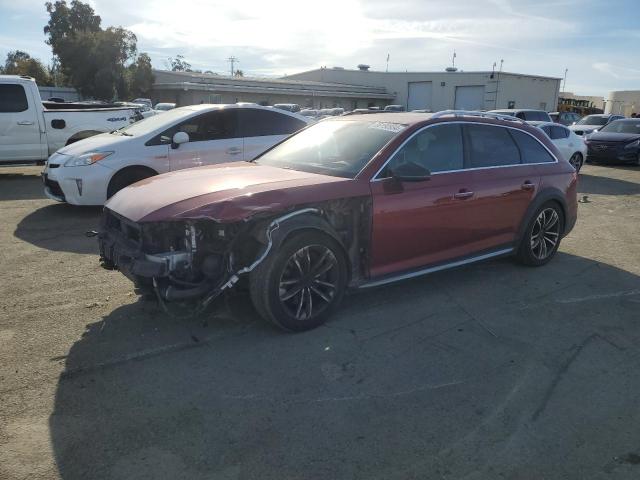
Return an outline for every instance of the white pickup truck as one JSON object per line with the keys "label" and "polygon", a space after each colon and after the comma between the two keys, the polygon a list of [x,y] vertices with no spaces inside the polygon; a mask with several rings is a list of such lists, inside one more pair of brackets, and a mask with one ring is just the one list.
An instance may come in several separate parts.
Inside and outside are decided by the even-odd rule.
{"label": "white pickup truck", "polygon": [[29,77],[10,75],[0,75],[0,164],[43,161],[60,148],[79,140],[98,134],[115,130],[142,118],[136,108],[86,103],[66,103],[42,102],[36,82]]}

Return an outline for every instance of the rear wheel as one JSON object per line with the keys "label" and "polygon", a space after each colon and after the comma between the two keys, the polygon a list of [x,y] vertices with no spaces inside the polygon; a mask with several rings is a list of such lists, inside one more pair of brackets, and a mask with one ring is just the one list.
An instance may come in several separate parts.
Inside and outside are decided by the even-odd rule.
{"label": "rear wheel", "polygon": [[156,172],[150,169],[141,167],[132,167],[120,171],[114,175],[108,186],[107,193],[107,198],[111,198],[115,193],[128,186],[139,181],[158,174]]}
{"label": "rear wheel", "polygon": [[347,285],[347,262],[342,249],[334,239],[323,234],[307,231],[293,236],[261,263],[250,275],[250,291],[253,304],[260,315],[282,329],[290,331],[305,331],[321,325],[338,306],[342,299]]}
{"label": "rear wheel", "polygon": [[569,163],[575,168],[576,172],[579,172],[583,164],[583,158],[581,153],[577,152],[573,154],[569,160]]}
{"label": "rear wheel", "polygon": [[564,215],[562,210],[558,204],[554,202],[550,202],[545,204],[537,210],[529,224],[522,239],[518,250],[517,257],[518,261],[526,265],[535,266],[540,266],[546,264],[555,254],[559,246],[564,226]]}

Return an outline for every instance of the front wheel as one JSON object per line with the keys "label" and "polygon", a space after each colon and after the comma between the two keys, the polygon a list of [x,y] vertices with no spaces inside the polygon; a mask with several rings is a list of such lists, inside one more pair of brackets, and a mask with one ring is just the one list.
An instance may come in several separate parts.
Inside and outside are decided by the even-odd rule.
{"label": "front wheel", "polygon": [[577,152],[570,157],[569,162],[574,168],[577,172],[579,172],[583,164],[583,158],[581,153]]}
{"label": "front wheel", "polygon": [[285,241],[279,249],[273,252],[250,274],[250,291],[253,304],[260,315],[282,329],[290,331],[305,331],[321,325],[338,306],[342,300],[348,279],[347,260],[341,247],[334,239],[321,233],[307,232],[297,234]]}
{"label": "front wheel", "polygon": [[564,215],[562,210],[559,205],[554,202],[550,202],[545,204],[537,210],[529,224],[521,241],[516,258],[520,263],[531,266],[540,266],[546,264],[555,254],[559,246],[564,227]]}

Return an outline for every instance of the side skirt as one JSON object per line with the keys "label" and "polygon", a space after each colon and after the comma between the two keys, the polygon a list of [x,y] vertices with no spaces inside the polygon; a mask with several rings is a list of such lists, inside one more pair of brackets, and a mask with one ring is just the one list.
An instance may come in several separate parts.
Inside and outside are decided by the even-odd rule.
{"label": "side skirt", "polygon": [[369,281],[358,286],[358,288],[366,288],[375,287],[416,277],[436,272],[469,264],[500,256],[504,256],[512,253],[516,250],[511,247],[475,256],[469,257],[455,261],[408,272]]}

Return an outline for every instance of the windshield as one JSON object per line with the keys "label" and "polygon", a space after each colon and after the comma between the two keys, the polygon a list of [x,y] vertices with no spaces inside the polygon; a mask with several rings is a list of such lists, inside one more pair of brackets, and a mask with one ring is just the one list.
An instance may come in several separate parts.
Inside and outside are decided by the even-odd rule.
{"label": "windshield", "polygon": [[618,133],[629,134],[640,134],[640,121],[636,122],[632,121],[625,121],[619,120],[611,123],[601,129],[600,132]]}
{"label": "windshield", "polygon": [[190,109],[172,109],[161,115],[152,116],[129,125],[114,132],[130,136],[144,135],[156,131],[156,130],[169,127],[175,123],[186,118],[194,113],[194,111]]}
{"label": "windshield", "polygon": [[590,115],[583,118],[576,123],[579,125],[605,125],[607,122],[607,117],[594,115]]}
{"label": "windshield", "polygon": [[394,123],[380,122],[348,121],[327,121],[316,124],[302,131],[274,148],[255,160],[256,163],[302,171],[349,178],[353,178],[371,159],[382,147],[404,129],[405,125]]}

